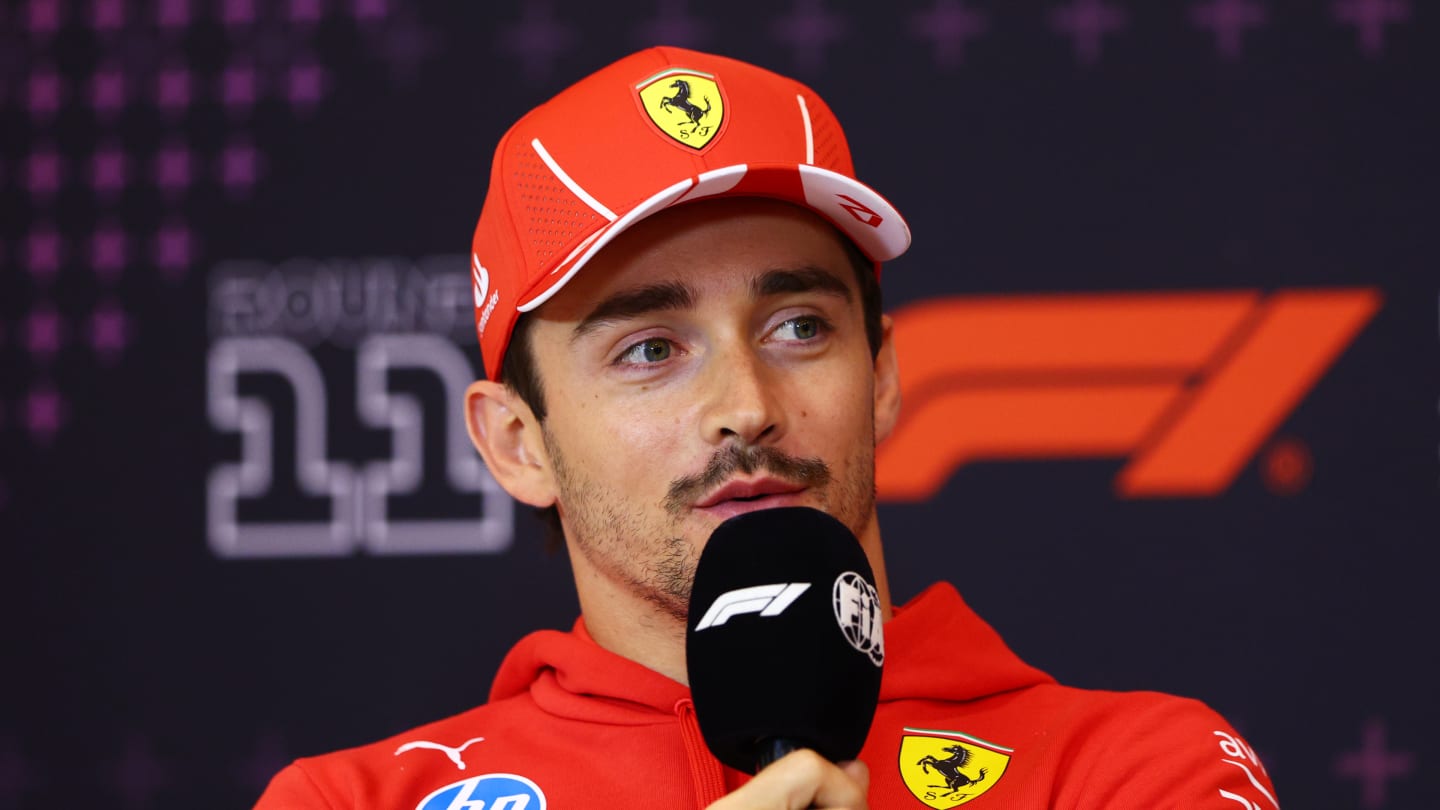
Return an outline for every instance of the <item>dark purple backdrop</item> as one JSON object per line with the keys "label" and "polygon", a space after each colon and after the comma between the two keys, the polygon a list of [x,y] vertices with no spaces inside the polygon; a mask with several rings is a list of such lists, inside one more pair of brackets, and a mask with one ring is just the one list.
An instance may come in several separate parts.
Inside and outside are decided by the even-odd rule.
{"label": "dark purple backdrop", "polygon": [[1050,0],[907,0],[893,4],[625,2],[422,3],[375,0],[5,0],[0,22],[0,807],[245,808],[287,759],[372,740],[481,702],[502,652],[528,629],[567,626],[577,611],[564,559],[543,554],[536,521],[496,495],[461,443],[452,388],[477,368],[463,258],[486,186],[492,146],[510,121],[575,78],[645,43],[685,44],[749,59],[813,83],[848,126],[860,173],[908,215],[916,246],[885,270],[888,304],[986,293],[1376,287],[1383,307],[1275,432],[1314,461],[1300,491],[1279,495],[1261,473],[1271,442],[1218,497],[1123,500],[1112,489],[1123,459],[986,463],[961,467],[929,502],[881,507],[893,588],[902,599],[945,577],[1030,661],[1078,686],[1160,689],[1200,697],[1230,717],[1265,759],[1286,807],[1419,810],[1440,805],[1440,702],[1434,697],[1440,412],[1435,170],[1439,35],[1433,7],[1418,0]]}

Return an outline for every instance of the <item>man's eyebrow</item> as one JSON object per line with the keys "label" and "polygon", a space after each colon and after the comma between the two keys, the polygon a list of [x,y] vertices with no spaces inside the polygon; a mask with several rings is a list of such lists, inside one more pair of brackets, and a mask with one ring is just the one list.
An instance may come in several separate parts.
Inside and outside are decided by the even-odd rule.
{"label": "man's eyebrow", "polygon": [[816,266],[803,266],[794,268],[774,269],[765,272],[753,280],[751,286],[753,297],[760,298],[789,293],[816,291],[836,295],[850,303],[853,296],[851,289],[838,277],[829,271]]}
{"label": "man's eyebrow", "polygon": [[689,309],[694,307],[697,296],[693,289],[682,282],[670,281],[621,290],[604,299],[588,313],[574,329],[570,339],[572,343],[607,323],[622,320],[657,311]]}
{"label": "man's eyebrow", "polygon": [[[668,281],[619,291],[606,298],[593,308],[572,331],[570,339],[573,343],[606,324],[658,311],[691,309],[696,305],[697,295],[693,288],[679,281]],[[766,271],[751,281],[751,293],[756,299],[783,294],[816,291],[838,296],[848,302],[853,300],[852,290],[839,278],[823,268],[808,265],[794,268],[779,268]]]}

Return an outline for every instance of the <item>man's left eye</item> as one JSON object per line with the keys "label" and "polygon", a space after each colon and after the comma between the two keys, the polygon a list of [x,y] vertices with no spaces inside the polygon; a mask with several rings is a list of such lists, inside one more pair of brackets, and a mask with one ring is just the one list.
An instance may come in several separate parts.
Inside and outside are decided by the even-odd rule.
{"label": "man's left eye", "polygon": [[670,357],[674,346],[669,340],[662,338],[651,338],[629,346],[615,362],[619,364],[652,364],[662,362]]}
{"label": "man's left eye", "polygon": [[776,329],[776,333],[785,339],[804,340],[810,340],[819,336],[828,326],[824,320],[815,316],[803,316],[792,318],[780,324]]}

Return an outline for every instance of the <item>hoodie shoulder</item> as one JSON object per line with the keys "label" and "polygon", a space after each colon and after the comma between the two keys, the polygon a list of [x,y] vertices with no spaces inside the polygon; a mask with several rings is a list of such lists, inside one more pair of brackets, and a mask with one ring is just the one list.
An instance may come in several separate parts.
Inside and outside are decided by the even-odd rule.
{"label": "hoodie shoulder", "polygon": [[515,730],[535,725],[534,703],[523,694],[489,703],[367,744],[296,760],[273,777],[255,810],[360,810],[364,808],[415,806],[417,791],[422,795],[438,786],[475,772],[475,766],[486,762],[486,744],[512,736]]}
{"label": "hoodie shoulder", "polygon": [[1198,700],[1151,692],[1095,692],[1093,712],[1087,712],[1089,723],[1082,736],[1083,750],[1074,772],[1073,807],[1116,810],[1123,808],[1209,808],[1229,810],[1237,804],[1265,810],[1279,810],[1278,796],[1266,770],[1253,748],[1220,714]]}

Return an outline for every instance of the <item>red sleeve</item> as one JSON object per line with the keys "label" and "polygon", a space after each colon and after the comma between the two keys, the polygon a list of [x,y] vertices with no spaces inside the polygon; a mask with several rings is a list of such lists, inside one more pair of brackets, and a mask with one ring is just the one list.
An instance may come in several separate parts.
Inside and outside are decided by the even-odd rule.
{"label": "red sleeve", "polygon": [[1278,797],[1267,773],[1253,749],[1221,716],[1198,701],[1169,698],[1135,711],[1118,713],[1111,724],[1107,739],[1084,778],[1078,807],[1087,810],[1160,810],[1164,808],[1212,810],[1279,810]]}
{"label": "red sleeve", "polygon": [[271,781],[266,790],[255,805],[254,810],[337,810],[334,806],[326,799],[313,781],[298,763],[292,763],[277,774]]}

